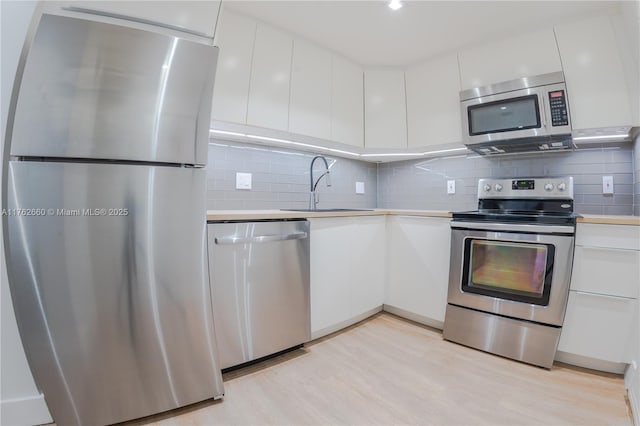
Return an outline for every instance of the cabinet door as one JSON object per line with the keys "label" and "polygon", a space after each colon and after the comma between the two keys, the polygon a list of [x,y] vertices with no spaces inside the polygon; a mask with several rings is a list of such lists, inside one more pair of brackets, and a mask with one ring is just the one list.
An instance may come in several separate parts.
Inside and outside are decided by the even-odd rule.
{"label": "cabinet door", "polygon": [[311,219],[311,315],[312,337],[315,338],[351,324],[359,316],[382,305],[384,294],[385,260],[385,216],[373,217],[348,217]]}
{"label": "cabinet door", "polygon": [[331,140],[359,147],[364,147],[364,118],[363,95],[363,70],[360,66],[337,55],[332,56],[331,119]]}
{"label": "cabinet door", "polygon": [[213,119],[217,120],[245,124],[246,120],[252,57],[256,30],[256,22],[252,19],[226,10],[222,17],[218,37],[218,43],[220,51],[214,87],[212,110]]}
{"label": "cabinet door", "polygon": [[401,216],[389,216],[388,221],[388,278],[386,290],[385,304],[425,317],[441,327],[444,321],[447,299],[448,277],[449,272],[450,232],[449,218],[432,218]]}
{"label": "cabinet door", "polygon": [[291,92],[289,118],[289,131],[296,133],[327,139],[331,138],[331,53],[302,39],[295,39],[293,43],[293,53],[291,79]]}
{"label": "cabinet door", "polygon": [[525,77],[560,71],[562,68],[554,34],[552,29],[546,29],[522,35],[508,38],[459,52],[461,84],[462,90],[483,86],[499,82]]}
{"label": "cabinet door", "polygon": [[454,54],[416,66],[410,68],[405,72],[406,80],[408,137],[408,147],[416,147],[453,143],[461,143],[462,138],[459,94],[460,90],[459,70],[457,55]]}
{"label": "cabinet door", "polygon": [[622,297],[637,298],[639,294],[640,258],[640,251],[583,246],[576,246],[571,283],[571,289]]}
{"label": "cabinet door", "polygon": [[576,230],[576,245],[581,246],[586,246],[608,248],[633,250],[640,251],[640,226],[581,223],[578,223]]}
{"label": "cabinet door", "polygon": [[637,299],[622,298],[574,291],[570,291],[566,314],[559,343],[558,350],[574,354],[611,362],[626,363],[631,361],[628,341],[633,338],[632,333],[634,329],[633,320],[637,303]]}
{"label": "cabinet door", "polygon": [[573,128],[578,129],[626,125],[632,124],[630,99],[619,49],[609,17],[598,17],[569,24],[555,26],[555,30],[565,75]]}
{"label": "cabinet door", "polygon": [[221,1],[213,1],[182,1],[178,2],[172,1],[81,1],[61,2],[62,7],[69,7],[86,9],[99,13],[113,15],[119,15],[145,21],[151,24],[162,24],[181,29],[207,37],[214,38],[216,23]]}
{"label": "cabinet door", "polygon": [[371,216],[367,217],[352,218],[354,225],[348,237],[343,243],[351,248],[350,271],[350,317],[355,317],[373,309],[380,307],[384,302],[384,286],[385,278],[384,267],[386,260],[385,241],[386,229],[384,216]]}
{"label": "cabinet door", "polygon": [[311,225],[310,251],[311,301],[311,324],[312,338],[318,337],[317,332],[348,320],[350,316],[350,287],[349,279],[351,266],[349,260],[352,249],[348,241],[349,222],[343,218],[323,218],[321,219],[310,219]]}
{"label": "cabinet door", "polygon": [[394,148],[403,149],[407,147],[407,129],[404,72],[396,70],[366,70],[364,74],[365,108],[365,148]]}
{"label": "cabinet door", "polygon": [[253,55],[247,115],[247,124],[279,130],[288,131],[290,77],[293,39],[288,34],[263,24],[259,23],[257,27]]}

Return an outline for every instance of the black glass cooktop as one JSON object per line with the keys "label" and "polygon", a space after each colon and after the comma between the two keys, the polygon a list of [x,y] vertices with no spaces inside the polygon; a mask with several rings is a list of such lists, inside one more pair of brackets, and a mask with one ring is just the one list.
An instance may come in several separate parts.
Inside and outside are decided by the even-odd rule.
{"label": "black glass cooktop", "polygon": [[521,223],[569,225],[574,225],[579,214],[571,213],[546,213],[524,212],[511,212],[467,211],[465,212],[454,212],[452,216],[454,221],[495,222]]}
{"label": "black glass cooktop", "polygon": [[479,201],[478,210],[461,212],[454,212],[452,216],[454,221],[508,222],[512,223],[557,224],[561,225],[565,224],[574,225],[578,216],[573,211],[573,200],[558,200],[524,199],[515,200],[503,199],[483,199]]}

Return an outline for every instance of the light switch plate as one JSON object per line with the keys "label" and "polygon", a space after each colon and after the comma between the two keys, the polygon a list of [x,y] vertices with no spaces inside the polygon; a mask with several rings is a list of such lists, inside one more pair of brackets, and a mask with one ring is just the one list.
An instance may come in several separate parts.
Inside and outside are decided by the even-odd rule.
{"label": "light switch plate", "polygon": [[614,189],[613,176],[603,176],[603,180],[602,182],[603,188],[602,190],[603,194],[612,194],[614,193]]}
{"label": "light switch plate", "polygon": [[365,192],[365,183],[363,182],[356,182],[355,188],[356,194],[364,194]]}
{"label": "light switch plate", "polygon": [[455,180],[448,180],[447,183],[447,194],[455,194]]}
{"label": "light switch plate", "polygon": [[238,172],[237,174],[236,172],[236,189],[250,190],[252,187],[252,174],[250,173],[242,173]]}

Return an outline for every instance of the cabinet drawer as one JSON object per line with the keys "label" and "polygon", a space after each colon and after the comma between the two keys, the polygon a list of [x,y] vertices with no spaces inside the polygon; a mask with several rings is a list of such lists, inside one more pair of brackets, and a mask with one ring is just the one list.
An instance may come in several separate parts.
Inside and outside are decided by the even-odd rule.
{"label": "cabinet drawer", "polygon": [[640,285],[639,273],[640,269],[640,251],[581,246],[575,246],[574,264],[571,282],[571,289],[600,294],[633,298],[637,298]]}
{"label": "cabinet drawer", "polygon": [[624,225],[586,224],[578,224],[576,231],[576,245],[581,246],[604,247],[634,250],[640,250],[640,226]]}
{"label": "cabinet drawer", "polygon": [[630,362],[629,343],[632,339],[634,311],[637,304],[637,299],[621,298],[574,291],[570,291],[567,309],[558,349],[565,352],[611,362]]}

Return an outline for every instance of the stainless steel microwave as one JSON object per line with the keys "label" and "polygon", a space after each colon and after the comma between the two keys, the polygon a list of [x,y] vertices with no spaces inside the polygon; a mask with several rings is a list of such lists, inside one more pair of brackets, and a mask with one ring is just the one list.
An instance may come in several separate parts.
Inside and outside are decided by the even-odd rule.
{"label": "stainless steel microwave", "polygon": [[519,79],[467,90],[460,92],[463,133],[463,139],[468,148],[484,155],[518,152],[547,151],[566,149],[573,146],[571,138],[571,122],[564,75],[561,71],[553,73]]}

